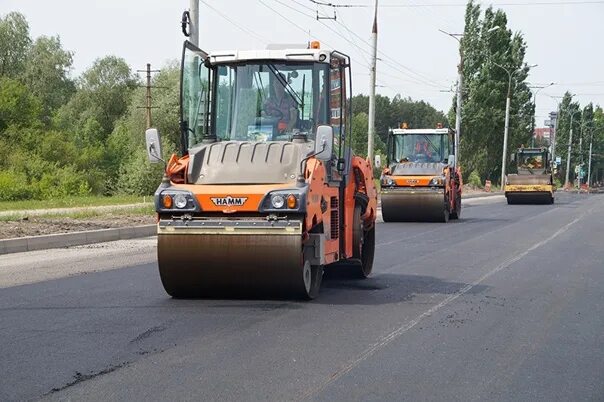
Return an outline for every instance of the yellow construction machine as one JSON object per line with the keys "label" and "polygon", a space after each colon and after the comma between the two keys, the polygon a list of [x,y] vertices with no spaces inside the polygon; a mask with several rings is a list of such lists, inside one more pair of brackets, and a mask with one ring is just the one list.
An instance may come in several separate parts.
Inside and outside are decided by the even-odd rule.
{"label": "yellow construction machine", "polygon": [[517,174],[508,174],[506,177],[505,190],[505,194],[508,204],[554,204],[554,188],[551,167],[551,160],[549,151],[545,148],[528,148],[520,147],[511,159],[517,165]]}
{"label": "yellow construction machine", "polygon": [[[181,152],[172,156],[166,164],[165,175],[155,195],[158,224],[158,261],[160,277],[166,292],[174,297],[246,297],[267,296],[313,298],[318,294],[324,266],[339,263],[355,276],[365,278],[371,273],[374,255],[377,196],[371,163],[351,153],[350,58],[343,53],[321,49],[319,43],[298,47],[272,46],[265,50],[204,52],[186,40],[183,47],[181,86]],[[148,155],[151,161],[161,161],[161,142],[156,128],[146,131]]]}
{"label": "yellow construction machine", "polygon": [[387,146],[387,164],[381,177],[381,199],[382,215],[385,222],[402,221],[437,221],[446,222],[450,219],[458,219],[461,213],[462,179],[460,169],[456,159],[454,131],[439,125],[434,129],[409,129],[404,122],[400,128],[389,131]]}

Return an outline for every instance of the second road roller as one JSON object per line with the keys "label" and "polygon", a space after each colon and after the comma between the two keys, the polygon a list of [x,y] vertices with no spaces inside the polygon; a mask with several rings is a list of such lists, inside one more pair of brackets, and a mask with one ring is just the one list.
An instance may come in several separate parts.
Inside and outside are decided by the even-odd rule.
{"label": "second road roller", "polygon": [[[324,50],[317,41],[303,46],[272,46],[265,50],[204,52],[186,40],[183,46],[181,77],[181,150],[166,162],[165,175],[155,194],[155,203],[158,219],[158,261],[160,277],[166,292],[173,297],[223,297],[272,296],[309,299],[318,295],[324,267],[337,263],[354,276],[364,279],[371,273],[374,255],[377,196],[371,163],[351,152],[350,58],[341,52]],[[160,136],[155,128],[146,131],[147,152],[151,161],[162,161]]]}
{"label": "second road roller", "polygon": [[462,178],[456,155],[454,131],[439,125],[432,129],[411,129],[403,122],[400,129],[389,130],[387,145],[387,161],[381,177],[381,205],[384,222],[409,221],[437,221],[446,222],[450,219],[458,219],[461,214]]}

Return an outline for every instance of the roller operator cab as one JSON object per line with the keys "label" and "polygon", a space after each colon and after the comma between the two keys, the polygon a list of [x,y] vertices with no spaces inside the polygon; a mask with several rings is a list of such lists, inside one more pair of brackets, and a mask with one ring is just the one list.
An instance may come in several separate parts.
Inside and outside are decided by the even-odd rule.
{"label": "roller operator cab", "polygon": [[517,174],[510,174],[506,176],[505,190],[505,194],[508,204],[554,204],[554,189],[550,153],[546,148],[527,148],[521,147],[517,151],[511,158],[511,163],[516,166]]}
{"label": "roller operator cab", "polygon": [[387,146],[387,164],[381,177],[381,198],[383,218],[385,222],[398,221],[441,221],[446,222],[450,219],[459,219],[461,211],[462,176],[456,158],[454,131],[448,128],[422,129],[408,129],[404,123],[401,128],[389,131]]}
{"label": "roller operator cab", "polygon": [[[312,48],[276,48],[254,51],[226,51],[206,53],[185,41],[183,49],[181,85],[181,152],[168,160],[164,178],[154,197],[158,216],[158,262],[161,279],[167,293],[175,297],[218,297],[267,295],[314,298],[319,290],[324,267],[337,262],[359,278],[371,273],[374,252],[377,197],[370,162],[352,154],[350,147],[350,58],[342,53],[319,49],[314,42]],[[154,128],[147,131],[147,149],[150,160],[161,160],[159,135]]]}

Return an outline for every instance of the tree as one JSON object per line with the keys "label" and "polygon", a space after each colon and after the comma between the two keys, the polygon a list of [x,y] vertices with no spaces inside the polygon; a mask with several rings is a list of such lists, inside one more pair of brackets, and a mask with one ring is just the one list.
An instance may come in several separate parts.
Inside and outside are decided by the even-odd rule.
{"label": "tree", "polygon": [[[572,102],[572,95],[568,92],[566,92],[560,104],[559,114],[556,133],[556,154],[561,157],[562,162],[558,171],[558,176],[563,179],[566,174],[566,165],[571,118],[572,116],[573,137],[572,148],[576,151],[578,145],[581,122],[581,110],[578,102]],[[571,167],[569,176],[571,180],[574,176],[574,170],[572,162],[575,160],[571,153]]]}
{"label": "tree", "polygon": [[0,138],[8,134],[5,131],[8,127],[13,126],[21,127],[35,124],[40,114],[41,104],[38,98],[32,95],[26,86],[14,79],[0,76]]}
{"label": "tree", "polygon": [[59,112],[57,121],[62,128],[76,129],[85,121],[92,118],[98,122],[102,129],[102,138],[97,139],[104,141],[113,130],[115,122],[126,112],[134,90],[137,85],[137,80],[125,60],[114,56],[107,56],[95,61],[92,67],[85,71],[77,81],[78,90],[68,103]]}
{"label": "tree", "polygon": [[[526,44],[521,33],[507,29],[507,15],[501,10],[494,11],[491,6],[485,10],[483,15],[480,5],[469,0],[466,10],[464,35],[461,44],[464,60],[463,72],[465,80],[463,98],[461,148],[461,163],[465,171],[477,171],[483,179],[499,181],[503,139],[506,100],[509,83],[509,76],[506,69],[512,73],[510,92],[511,98],[509,138],[506,158],[518,147],[529,142],[532,135],[531,130],[534,113],[530,90],[525,82],[529,69],[524,60]],[[451,109],[450,116],[455,113]]]}
{"label": "tree", "polygon": [[27,59],[28,49],[31,43],[29,35],[29,26],[25,18],[22,14],[15,12],[10,12],[3,19],[0,15],[0,76],[15,78],[19,76],[23,70]]}
{"label": "tree", "polygon": [[27,52],[27,61],[22,76],[23,81],[32,92],[35,95],[41,100],[43,107],[45,120],[50,124],[50,115],[69,100],[75,91],[75,84],[69,77],[69,72],[71,68],[73,60],[73,53],[62,48],[59,37],[47,37],[43,36],[36,39],[34,43]]}

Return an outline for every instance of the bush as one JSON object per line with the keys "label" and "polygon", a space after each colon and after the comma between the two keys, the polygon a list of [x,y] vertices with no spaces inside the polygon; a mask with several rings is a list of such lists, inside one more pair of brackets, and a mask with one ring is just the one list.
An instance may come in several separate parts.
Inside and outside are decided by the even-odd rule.
{"label": "bush", "polygon": [[467,184],[473,187],[478,188],[482,188],[483,186],[480,176],[476,171],[472,171],[469,176],[467,182]]}
{"label": "bush", "polygon": [[32,188],[28,186],[24,176],[18,174],[12,171],[6,171],[4,172],[0,172],[0,201],[16,201],[34,198],[35,194]]}

